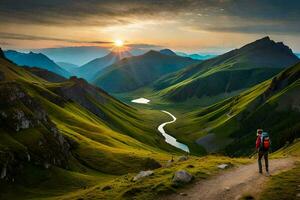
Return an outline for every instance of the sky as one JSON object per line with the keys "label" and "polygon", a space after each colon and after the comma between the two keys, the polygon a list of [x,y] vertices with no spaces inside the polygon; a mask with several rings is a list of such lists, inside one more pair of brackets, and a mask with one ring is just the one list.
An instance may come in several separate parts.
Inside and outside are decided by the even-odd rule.
{"label": "sky", "polygon": [[0,0],[0,47],[7,49],[27,49],[72,46],[97,46],[110,47],[116,39],[122,40],[129,46],[143,48],[170,48],[177,51],[194,52],[223,52],[238,47],[267,35],[276,41],[281,41],[292,48],[294,52],[300,52],[300,11],[300,0],[294,0],[63,0]]}

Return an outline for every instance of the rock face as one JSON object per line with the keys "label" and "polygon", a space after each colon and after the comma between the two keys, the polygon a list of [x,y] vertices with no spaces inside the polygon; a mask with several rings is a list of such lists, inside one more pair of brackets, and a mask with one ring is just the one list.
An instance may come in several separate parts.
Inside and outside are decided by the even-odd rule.
{"label": "rock face", "polygon": [[0,135],[3,135],[3,138],[10,138],[10,141],[14,141],[16,137],[23,135],[22,138],[27,138],[24,140],[16,140],[16,142],[5,142],[0,141],[0,179],[13,180],[14,176],[21,170],[24,163],[28,162],[48,168],[52,165],[58,166],[64,168],[68,168],[68,160],[71,155],[70,150],[70,145],[66,138],[59,132],[55,124],[50,119],[45,111],[36,99],[32,98],[18,83],[0,83]]}
{"label": "rock face", "polygon": [[179,170],[181,171],[178,171],[175,173],[172,181],[174,182],[172,183],[176,185],[179,184],[185,184],[191,182],[191,181],[193,178],[193,176],[191,174],[184,170]]}
{"label": "rock face", "polygon": [[137,181],[145,177],[146,177],[150,176],[154,174],[154,172],[150,170],[146,171],[143,171],[139,172],[139,174],[134,177],[133,180],[133,181]]}

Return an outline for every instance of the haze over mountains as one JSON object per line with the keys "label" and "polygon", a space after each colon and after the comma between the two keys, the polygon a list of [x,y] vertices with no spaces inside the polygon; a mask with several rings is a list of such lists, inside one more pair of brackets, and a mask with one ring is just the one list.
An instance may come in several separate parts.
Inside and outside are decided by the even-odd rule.
{"label": "haze over mountains", "polygon": [[83,65],[78,68],[71,70],[73,73],[80,77],[84,78],[89,81],[93,79],[94,77],[98,76],[99,73],[107,67],[119,61],[124,58],[133,56],[127,51],[111,51],[110,53],[103,57],[97,58]]}

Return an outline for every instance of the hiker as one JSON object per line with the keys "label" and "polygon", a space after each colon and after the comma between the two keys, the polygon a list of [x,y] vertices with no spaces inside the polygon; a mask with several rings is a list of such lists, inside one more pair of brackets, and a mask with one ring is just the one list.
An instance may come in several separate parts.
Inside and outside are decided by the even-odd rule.
{"label": "hiker", "polygon": [[261,161],[262,157],[264,157],[266,170],[266,175],[269,175],[268,151],[269,151],[270,145],[270,140],[269,136],[267,132],[263,132],[262,128],[257,130],[256,148],[258,151],[258,161],[259,173],[262,174],[262,165]]}

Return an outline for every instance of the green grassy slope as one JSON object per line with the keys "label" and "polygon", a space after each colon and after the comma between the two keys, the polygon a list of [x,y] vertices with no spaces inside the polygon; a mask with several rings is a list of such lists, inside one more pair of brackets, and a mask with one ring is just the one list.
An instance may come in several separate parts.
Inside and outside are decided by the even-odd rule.
{"label": "green grassy slope", "polygon": [[[124,104],[113,98],[103,91],[90,85],[82,79],[72,78],[64,82],[56,83],[48,82],[32,74],[27,70],[19,67],[0,57],[0,115],[0,171],[1,197],[12,199],[42,198],[59,196],[72,191],[75,196],[79,193],[82,188],[98,185],[111,180],[117,176],[145,169],[150,169],[158,167],[158,162],[164,163],[171,157],[170,153],[179,153],[180,151],[165,143],[161,135],[156,130],[161,120],[166,121],[165,116],[158,111],[136,109]],[[21,193],[15,193],[16,189]]]}
{"label": "green grassy slope", "polygon": [[149,84],[165,75],[176,71],[188,65],[196,62],[195,60],[188,58],[177,56],[171,56],[159,53],[155,51],[150,51],[143,55],[124,59],[108,67],[98,76],[94,79],[93,83],[99,86],[105,90],[112,93],[118,93],[132,91]]}
{"label": "green grassy slope", "polygon": [[[5,79],[3,83],[7,85],[8,89],[13,88],[12,81],[16,82],[18,88],[44,109],[48,116],[62,134],[71,139],[78,147],[73,151],[73,155],[78,155],[83,162],[100,171],[122,174],[126,171],[135,170],[142,166],[145,159],[154,152],[153,154],[163,152],[163,150],[174,151],[175,149],[165,144],[159,133],[155,131],[156,127],[160,122],[152,120],[161,118],[160,113],[153,111],[141,111],[130,107],[114,99],[103,91],[87,84],[85,81],[74,78],[66,82],[58,83],[50,83],[42,80],[29,73],[21,68],[17,68],[5,60],[1,60],[1,71],[4,72]],[[19,110],[23,111],[33,108],[24,107],[21,101]],[[19,109],[17,104],[13,109]],[[3,91],[4,99],[6,90]],[[21,131],[29,132],[27,129]],[[103,166],[103,162],[108,163]],[[4,135],[6,131],[4,127]],[[7,113],[11,112],[8,109]]]}
{"label": "green grassy slope", "polygon": [[270,133],[272,140],[272,147],[274,151],[284,145],[286,141],[291,141],[295,138],[299,137],[299,120],[300,115],[299,104],[299,96],[300,84],[299,79],[300,75],[300,63],[281,73],[271,80],[266,81],[253,87],[237,96],[228,99],[208,107],[180,116],[176,125],[170,127],[171,133],[175,133],[176,137],[188,144],[197,142],[203,146],[209,151],[220,151],[222,148],[226,153],[235,155],[250,154],[253,150],[253,141],[255,141],[256,135],[255,133],[257,128],[262,128]]}
{"label": "green grassy slope", "polygon": [[195,97],[200,98],[206,96],[215,96],[224,93],[229,93],[234,91],[248,88],[272,77],[277,74],[285,68],[297,63],[299,60],[288,47],[281,43],[276,43],[267,37],[266,37],[249,44],[243,47],[205,61],[199,64],[190,66],[168,76],[162,78],[155,83],[154,88],[163,98],[176,102],[183,101]]}

